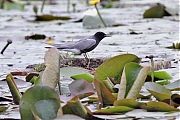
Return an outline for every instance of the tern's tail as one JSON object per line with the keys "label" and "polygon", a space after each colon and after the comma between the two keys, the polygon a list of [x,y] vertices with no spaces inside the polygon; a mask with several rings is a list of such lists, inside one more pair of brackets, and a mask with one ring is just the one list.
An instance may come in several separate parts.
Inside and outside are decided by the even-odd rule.
{"label": "tern's tail", "polygon": [[[68,46],[64,44],[48,44],[52,46],[52,47],[56,47],[58,49],[69,49],[69,46]],[[47,48],[51,48],[49,45],[48,47],[44,47]]]}

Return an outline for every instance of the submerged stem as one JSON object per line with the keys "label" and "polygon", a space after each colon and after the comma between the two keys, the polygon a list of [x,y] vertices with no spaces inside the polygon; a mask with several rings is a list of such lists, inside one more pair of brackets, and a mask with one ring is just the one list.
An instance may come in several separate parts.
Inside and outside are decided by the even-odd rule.
{"label": "submerged stem", "polygon": [[43,13],[44,6],[45,4],[45,0],[43,0],[41,8],[41,13]]}
{"label": "submerged stem", "polygon": [[108,27],[107,26],[102,17],[101,16],[101,15],[97,7],[97,4],[95,4],[95,7],[99,17],[104,26],[104,27]]}
{"label": "submerged stem", "polygon": [[150,55],[145,57],[148,58],[151,60],[151,77],[153,83],[154,81],[154,62],[153,57],[155,56],[152,55]]}
{"label": "submerged stem", "polygon": [[151,64],[152,68],[151,73],[152,82],[154,82],[154,62],[152,57],[151,59]]}

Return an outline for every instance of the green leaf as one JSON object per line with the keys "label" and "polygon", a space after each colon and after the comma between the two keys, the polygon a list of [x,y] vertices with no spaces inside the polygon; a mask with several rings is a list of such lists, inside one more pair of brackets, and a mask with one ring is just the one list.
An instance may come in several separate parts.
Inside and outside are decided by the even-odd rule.
{"label": "green leaf", "polygon": [[164,6],[159,4],[159,5],[149,8],[151,9],[146,10],[144,14],[143,13],[143,18],[162,18],[165,14]]}
{"label": "green leaf", "polygon": [[109,105],[113,104],[116,99],[112,93],[111,93],[107,87],[100,82],[98,80],[94,79],[94,83],[98,96],[99,101],[103,104],[101,105]]}
{"label": "green leaf", "polygon": [[118,113],[122,113],[127,112],[132,110],[134,109],[126,106],[113,106],[115,107],[110,107],[101,109],[94,112],[94,114],[109,114]]}
{"label": "green leaf", "polygon": [[73,118],[75,120],[84,120],[84,119],[78,116],[71,114],[66,114],[61,116],[60,116],[54,119],[55,120],[71,120]]}
{"label": "green leaf", "polygon": [[179,86],[180,82],[180,78],[179,80],[173,82],[166,85],[164,86],[167,88],[171,90],[180,90],[180,84]]}
{"label": "green leaf", "polygon": [[103,79],[104,81],[107,77],[110,78],[114,78],[114,82],[116,83],[120,83],[120,81],[123,69],[126,63],[133,62],[135,62],[140,63],[141,59],[136,56],[132,54],[122,54],[124,55],[119,55],[109,59],[100,65],[97,69],[94,76],[99,82],[103,83]]}
{"label": "green leaf", "polygon": [[0,104],[0,112],[3,112],[7,110],[9,106],[10,105],[4,104]]}
{"label": "green leaf", "polygon": [[120,99],[122,100],[117,100],[114,102],[114,106],[126,106],[132,108],[138,108],[136,109],[141,108],[142,105],[144,105],[144,103],[140,103],[133,99]]}
{"label": "green leaf", "polygon": [[42,84],[46,86],[48,86],[54,89],[59,81],[60,77],[60,56],[59,52],[57,48],[52,47],[52,48],[49,49],[46,53],[44,58],[46,67],[42,75]]}
{"label": "green leaf", "polygon": [[149,102],[148,102],[146,107],[143,109],[145,109],[149,112],[165,112],[176,111],[180,111],[180,110],[171,106],[166,103],[162,102],[158,102],[153,101]]}
{"label": "green leaf", "polygon": [[24,5],[21,4],[16,2],[10,2],[6,0],[5,0],[3,5],[3,9],[8,10],[14,10],[14,9],[23,11],[24,9]]}
{"label": "green leaf", "polygon": [[72,76],[74,76],[80,74],[86,74],[87,73],[88,74],[89,73],[87,69],[85,69],[78,67],[62,67],[64,68],[60,68],[60,75],[61,77],[70,78]]}
{"label": "green leaf", "polygon": [[44,120],[50,120],[56,118],[57,114],[58,111],[60,106],[59,101],[58,99],[52,98],[50,99],[48,99],[40,100],[36,102],[31,107],[31,109],[33,112],[35,114],[40,118]]}
{"label": "green leaf", "polygon": [[[19,104],[20,109],[21,119],[27,120],[27,119],[31,120],[35,118],[34,117],[33,114],[34,113],[36,113],[36,111],[32,111],[34,112],[32,113],[31,109],[32,110],[35,110],[36,104],[39,105],[40,103],[40,106],[42,102],[38,103],[36,103],[45,99],[47,104],[44,104],[44,106],[51,104],[52,102],[51,100],[53,99],[54,100],[59,101],[59,102],[54,103],[57,105],[55,106],[59,106],[58,109],[60,108],[60,104],[59,96],[57,94],[54,90],[46,86],[35,86],[30,88],[23,94],[23,95],[20,101],[20,106]],[[42,111],[38,111],[38,112],[42,113]],[[49,103],[47,102],[50,100],[50,102]],[[34,106],[34,108],[31,107]],[[50,113],[45,113],[48,114]],[[53,113],[56,114],[58,113]],[[54,111],[53,109],[52,111]],[[57,111],[56,109],[55,111]],[[40,117],[39,115],[38,117]],[[62,114],[62,111],[61,112]]]}
{"label": "green leaf", "polygon": [[84,74],[79,74],[71,76],[71,78],[75,80],[82,79],[87,80],[89,82],[93,82],[94,76],[88,73],[82,73]]}
{"label": "green leaf", "polygon": [[150,99],[151,97],[151,93],[147,92],[143,92],[139,93],[139,94],[137,98],[146,99]]}
{"label": "green leaf", "polygon": [[18,89],[13,77],[12,74],[8,74],[6,77],[6,80],[8,85],[13,98],[13,100],[15,104],[19,104],[19,102],[21,98],[22,95],[21,94],[19,91],[19,89]]}
{"label": "green leaf", "polygon": [[157,99],[161,101],[165,99],[170,99],[170,98],[172,94],[170,90],[169,90],[165,87],[156,83],[150,82],[146,82],[144,85],[149,92]]}
{"label": "green leaf", "polygon": [[70,17],[66,16],[54,16],[46,14],[44,15],[37,15],[36,17],[36,21],[45,21],[58,20],[67,20],[72,19]]}
{"label": "green leaf", "polygon": [[110,91],[113,93],[115,93],[114,88],[113,90],[114,86],[114,85],[108,77],[106,80],[103,80],[103,83],[109,90]]}
{"label": "green leaf", "polygon": [[89,96],[90,95],[94,94],[95,92],[94,88],[91,82],[90,84],[89,82],[82,79],[80,80],[73,81],[70,85],[69,83],[69,89],[71,93],[71,94],[76,96],[77,95],[81,95],[85,94]]}
{"label": "green leaf", "polygon": [[150,67],[149,66],[143,67],[137,63],[131,62],[129,63],[127,63],[124,68],[123,74],[122,76],[120,85],[118,95],[118,100],[125,98],[134,99],[136,99],[137,98],[142,86],[143,86],[144,83],[148,73],[150,69]]}
{"label": "green leaf", "polygon": [[[154,77],[160,79],[171,79],[173,77],[170,75],[165,71],[154,71]],[[147,74],[151,76],[151,71]]]}
{"label": "green leaf", "polygon": [[89,110],[84,106],[83,105],[78,98],[78,96],[74,97],[73,99],[69,100],[65,106],[63,106],[63,113],[66,114],[72,114],[77,115],[83,118],[88,118],[89,116]]}
{"label": "green leaf", "polygon": [[[99,16],[93,16],[87,15],[83,17],[83,22],[82,20],[83,24],[83,27],[88,28],[95,28],[104,27],[104,25],[100,19]],[[112,19],[103,17],[103,19],[107,26],[112,26],[117,23]]]}
{"label": "green leaf", "polygon": [[169,83],[169,80],[157,80],[159,81],[154,81],[157,83],[161,85],[164,85]]}

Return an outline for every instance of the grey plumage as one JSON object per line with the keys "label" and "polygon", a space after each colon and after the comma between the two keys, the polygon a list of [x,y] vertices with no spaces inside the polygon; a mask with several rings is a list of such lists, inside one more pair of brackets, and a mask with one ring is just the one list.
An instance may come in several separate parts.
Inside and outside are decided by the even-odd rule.
{"label": "grey plumage", "polygon": [[60,50],[72,52],[76,54],[80,54],[89,52],[96,48],[100,41],[105,37],[109,37],[110,36],[102,32],[98,32],[93,35],[88,37],[87,37],[75,42],[70,42],[63,44],[52,44],[52,46],[53,46]]}

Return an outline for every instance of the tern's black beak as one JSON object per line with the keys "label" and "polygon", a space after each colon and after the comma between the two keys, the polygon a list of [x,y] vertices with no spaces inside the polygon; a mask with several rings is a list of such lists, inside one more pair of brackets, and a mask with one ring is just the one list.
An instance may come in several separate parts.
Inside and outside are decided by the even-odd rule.
{"label": "tern's black beak", "polygon": [[112,35],[110,34],[106,34],[103,36],[107,37],[111,37]]}

